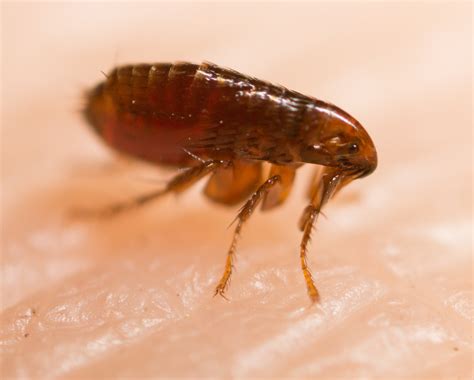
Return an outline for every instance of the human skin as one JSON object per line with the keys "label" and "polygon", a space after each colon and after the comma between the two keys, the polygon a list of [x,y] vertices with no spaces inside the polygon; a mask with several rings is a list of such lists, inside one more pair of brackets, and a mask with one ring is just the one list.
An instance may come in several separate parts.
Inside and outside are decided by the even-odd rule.
{"label": "human skin", "polygon": [[[161,4],[132,5],[2,4],[2,205],[1,378],[205,377],[266,378],[472,378],[472,117],[470,4],[298,4]],[[322,299],[311,306],[299,266],[298,247],[301,235],[296,223],[307,202],[305,194],[313,167],[307,165],[297,173],[296,185],[287,203],[273,212],[256,213],[244,228],[227,300],[212,295],[222,271],[233,228],[227,228],[239,209],[220,207],[203,198],[200,185],[177,197],[169,196],[144,208],[107,220],[76,217],[72,211],[100,207],[160,187],[174,172],[125,160],[103,146],[80,116],[83,91],[102,79],[103,72],[119,63],[185,60],[197,63],[205,59],[337,104],[355,116],[371,134],[379,155],[379,166],[371,176],[353,182],[328,204],[313,236],[308,260]]]}

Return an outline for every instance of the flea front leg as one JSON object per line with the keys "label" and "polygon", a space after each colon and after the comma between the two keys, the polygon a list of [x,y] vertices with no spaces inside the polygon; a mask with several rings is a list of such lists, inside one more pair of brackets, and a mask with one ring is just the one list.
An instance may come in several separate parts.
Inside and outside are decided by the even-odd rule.
{"label": "flea front leg", "polygon": [[270,189],[281,181],[280,176],[276,175],[266,180],[253,194],[244,205],[237,216],[237,224],[227,256],[224,272],[215,290],[215,295],[219,294],[225,298],[225,292],[229,282],[232,272],[234,257],[239,236],[240,236],[243,225],[250,217],[260,202]]}
{"label": "flea front leg", "polygon": [[300,227],[303,231],[303,235],[300,246],[300,257],[301,267],[305,280],[308,294],[312,302],[318,301],[319,297],[319,293],[316,287],[311,273],[308,267],[307,262],[307,246],[311,239],[311,233],[317,219],[319,212],[313,205],[309,205],[305,209],[300,221]]}
{"label": "flea front leg", "polygon": [[311,240],[311,234],[322,208],[341,186],[344,182],[344,177],[340,170],[329,168],[325,168],[315,179],[311,186],[310,192],[311,202],[305,209],[301,218],[299,226],[303,233],[303,235],[300,246],[300,256],[301,268],[304,276],[308,294],[312,302],[316,302],[319,298],[319,293],[316,287],[307,263],[307,249],[308,245]]}

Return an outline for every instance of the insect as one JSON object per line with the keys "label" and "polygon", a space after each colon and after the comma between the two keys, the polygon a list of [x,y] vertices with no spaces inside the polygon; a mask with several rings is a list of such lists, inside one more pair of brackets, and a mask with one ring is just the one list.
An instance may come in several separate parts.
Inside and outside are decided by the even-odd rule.
{"label": "insect", "polygon": [[[213,201],[226,205],[244,204],[237,215],[235,231],[227,255],[224,272],[214,292],[224,296],[231,277],[237,242],[243,227],[260,204],[262,210],[269,210],[283,203],[290,193],[297,169],[305,163],[323,166],[312,181],[309,193],[309,203],[298,222],[303,236],[299,248],[300,262],[310,300],[317,301],[319,294],[307,264],[307,249],[312,229],[322,209],[332,196],[353,180],[369,175],[377,167],[377,153],[371,138],[358,121],[336,106],[279,86],[206,62],[199,65],[184,62],[130,65],[116,68],[109,73],[104,81],[88,92],[84,112],[85,118],[101,138],[112,148],[128,155],[157,164],[185,168],[161,189],[138,197],[130,201],[108,207],[102,212],[110,216],[145,204],[168,193],[180,193],[205,177],[209,177],[203,193]],[[270,163],[269,173],[265,175],[262,163]]]}

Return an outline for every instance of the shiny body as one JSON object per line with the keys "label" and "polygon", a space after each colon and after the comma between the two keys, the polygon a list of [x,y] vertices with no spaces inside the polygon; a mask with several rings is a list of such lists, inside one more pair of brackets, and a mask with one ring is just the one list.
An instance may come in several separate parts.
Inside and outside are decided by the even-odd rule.
{"label": "shiny body", "polygon": [[[172,180],[165,189],[138,198],[130,203],[115,206],[108,210],[113,213],[136,205],[140,205],[165,193],[182,191],[203,177],[211,175],[204,193],[214,201],[229,205],[241,202],[250,197],[237,217],[238,223],[228,257],[225,273],[215,292],[223,295],[230,276],[236,241],[242,226],[261,201],[263,209],[270,209],[282,203],[290,192],[297,167],[307,163],[322,165],[326,168],[316,176],[311,186],[310,203],[304,213],[299,227],[304,231],[300,249],[301,263],[311,299],[315,300],[319,297],[306,264],[306,248],[312,227],[323,205],[341,188],[354,179],[370,174],[378,164],[374,145],[364,128],[349,114],[335,106],[270,83],[243,75],[235,71],[206,62],[200,65],[185,63],[125,66],[114,69],[103,82],[88,93],[84,115],[99,135],[115,150],[153,163],[189,169]],[[262,168],[263,161],[271,164],[270,172],[265,179]]]}

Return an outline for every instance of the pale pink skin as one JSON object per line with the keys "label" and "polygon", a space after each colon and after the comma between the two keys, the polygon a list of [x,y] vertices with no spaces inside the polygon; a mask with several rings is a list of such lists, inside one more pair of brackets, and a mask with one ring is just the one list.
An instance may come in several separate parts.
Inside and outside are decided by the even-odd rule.
{"label": "pale pink skin", "polygon": [[[472,374],[472,148],[469,5],[436,5],[384,6],[379,4],[291,5],[272,7],[244,5],[114,5],[103,6],[10,4],[3,6],[3,35],[2,196],[2,249],[1,374],[3,378],[204,377],[253,377],[382,378],[470,378]],[[198,61],[207,59],[336,103],[357,117],[373,137],[379,154],[379,165],[375,173],[346,187],[326,208],[327,219],[320,218],[308,259],[322,300],[311,308],[299,266],[297,221],[306,203],[303,195],[311,168],[303,169],[288,203],[274,212],[256,214],[244,229],[228,301],[212,295],[222,269],[232,230],[226,228],[238,210],[215,206],[201,196],[197,187],[178,198],[168,197],[140,211],[132,212],[108,222],[70,218],[68,211],[80,207],[96,208],[157,187],[173,173],[119,163],[79,118],[80,92],[101,79],[100,71],[124,62],[178,60]],[[206,17],[213,10],[212,22]]]}

